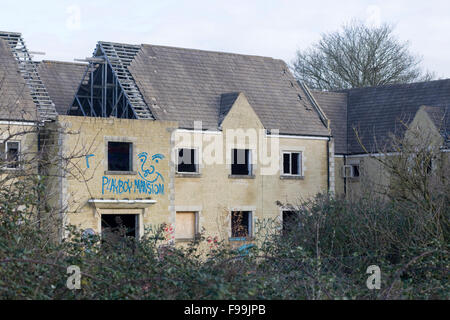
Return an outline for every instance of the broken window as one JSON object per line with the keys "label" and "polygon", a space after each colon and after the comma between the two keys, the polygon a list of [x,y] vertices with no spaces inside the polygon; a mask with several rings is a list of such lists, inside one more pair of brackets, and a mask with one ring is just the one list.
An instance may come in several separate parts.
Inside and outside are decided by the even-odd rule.
{"label": "broken window", "polygon": [[1,159],[6,163],[5,167],[9,169],[15,169],[19,168],[19,164],[20,142],[16,141],[8,141],[0,145],[0,149]]}
{"label": "broken window", "polygon": [[282,231],[284,235],[285,235],[295,230],[295,226],[297,221],[297,215],[296,211],[283,211],[282,214]]}
{"label": "broken window", "polygon": [[126,142],[113,142],[109,141],[108,144],[108,171],[132,171],[132,143]]}
{"label": "broken window", "polygon": [[195,239],[197,232],[197,212],[176,212],[175,231],[175,239],[182,240],[191,240]]}
{"label": "broken window", "polygon": [[252,233],[252,211],[233,211],[231,214],[231,232],[232,238],[244,238],[251,237]]}
{"label": "broken window", "polygon": [[247,149],[232,149],[232,157],[231,174],[234,175],[252,175],[251,152],[251,150]]}
{"label": "broken window", "polygon": [[139,215],[135,214],[101,214],[101,228],[102,236],[103,240],[108,240],[117,241],[121,239],[131,237],[137,239],[139,238]]}
{"label": "broken window", "polygon": [[294,175],[301,176],[302,174],[302,169],[301,165],[302,153],[300,152],[283,152],[283,175]]}
{"label": "broken window", "polygon": [[181,148],[179,149],[178,150],[178,157],[177,172],[184,173],[197,173],[198,171],[198,160],[197,149]]}

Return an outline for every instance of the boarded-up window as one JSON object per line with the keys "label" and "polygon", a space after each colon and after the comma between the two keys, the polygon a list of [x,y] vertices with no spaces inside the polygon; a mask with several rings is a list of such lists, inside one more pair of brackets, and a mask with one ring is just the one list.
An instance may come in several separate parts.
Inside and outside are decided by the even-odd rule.
{"label": "boarded-up window", "polygon": [[175,239],[194,239],[196,232],[196,212],[176,212],[175,233]]}

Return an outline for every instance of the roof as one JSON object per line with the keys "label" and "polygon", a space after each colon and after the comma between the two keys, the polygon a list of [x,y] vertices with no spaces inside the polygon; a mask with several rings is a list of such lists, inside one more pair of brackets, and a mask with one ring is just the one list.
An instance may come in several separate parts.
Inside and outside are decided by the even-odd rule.
{"label": "roof", "polygon": [[312,93],[317,102],[323,110],[327,117],[330,121],[330,126],[332,134],[334,138],[335,144],[335,154],[347,154],[347,93],[328,92],[316,91],[312,91]]}
{"label": "roof", "polygon": [[[408,124],[414,117],[420,107],[426,105],[433,114],[433,108],[440,110],[450,108],[450,79],[404,84],[400,84],[344,90],[339,93],[313,93],[331,121],[332,134],[336,137],[337,153],[346,150],[341,146],[347,142],[347,154],[353,154],[364,153],[364,149],[358,141],[355,131],[357,131],[365,148],[370,152],[376,152],[388,146],[390,133],[401,137],[405,130],[404,124]],[[342,132],[345,112],[346,114],[346,138]],[[343,96],[338,97],[343,94],[347,96],[347,104]]]}
{"label": "roof", "polygon": [[24,79],[21,74],[16,60],[6,42],[0,38],[0,120],[36,120],[37,116],[36,107],[31,96],[30,91]]}
{"label": "roof", "polygon": [[117,78],[119,84],[132,107],[132,111],[138,119],[155,119],[149,107],[145,102],[143,97],[135,81],[134,80],[129,67],[134,60],[136,56],[141,50],[141,46],[139,45],[124,44],[100,41],[94,54],[97,56],[105,57]]}
{"label": "roof", "polygon": [[26,84],[26,87],[30,94],[35,105],[35,111],[32,112],[37,114],[34,118],[42,120],[50,120],[55,118],[57,114],[55,108],[55,106],[48,94],[47,90],[42,81],[37,70],[37,63],[32,60],[32,58],[20,33],[0,31],[0,36],[7,49],[9,46],[9,51],[14,59],[19,72]]}
{"label": "roof", "polygon": [[232,107],[239,95],[239,92],[235,92],[231,93],[226,93],[221,95],[220,103],[219,118],[219,125],[220,125]]}
{"label": "roof", "polygon": [[444,137],[446,146],[450,145],[450,106],[438,107],[422,106],[423,110],[427,113],[431,120],[439,131],[442,136]]}
{"label": "roof", "polygon": [[361,88],[348,90],[348,108],[347,113],[348,131],[348,148],[351,153],[362,153],[363,149],[358,142],[353,130],[354,127],[359,131],[362,138],[363,143],[370,152],[376,152],[378,147],[388,144],[389,138],[389,133],[400,135],[404,133],[405,127],[402,122],[408,123],[412,121],[419,108],[423,105],[434,107],[450,107],[450,79],[442,80],[405,84],[388,85],[377,87]]}
{"label": "roof", "polygon": [[55,105],[56,112],[61,115],[65,115],[72,104],[76,92],[85,73],[88,66],[87,64],[66,62],[52,61],[43,60],[38,66],[38,72],[48,92],[48,93]]}
{"label": "roof", "polygon": [[222,95],[228,93],[243,92],[266,129],[279,129],[280,133],[289,134],[329,136],[328,130],[321,121],[317,112],[290,72],[285,62],[273,58],[218,52],[151,45],[141,45],[139,52],[135,55],[128,69],[152,114],[157,119],[178,121],[181,128],[193,128],[193,122],[201,120],[204,129],[217,129],[220,123]]}

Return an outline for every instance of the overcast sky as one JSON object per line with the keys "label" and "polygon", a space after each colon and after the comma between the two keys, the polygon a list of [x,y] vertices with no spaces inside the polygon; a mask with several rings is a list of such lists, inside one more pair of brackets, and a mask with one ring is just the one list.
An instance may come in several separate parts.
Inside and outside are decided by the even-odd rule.
{"label": "overcast sky", "polygon": [[29,50],[46,52],[44,57],[35,57],[39,59],[71,61],[75,58],[90,57],[98,40],[138,44],[145,43],[268,56],[282,59],[289,63],[294,59],[296,50],[306,48],[319,39],[322,32],[335,31],[344,23],[356,18],[369,24],[392,23],[396,25],[395,32],[401,40],[410,42],[412,52],[423,57],[423,68],[436,72],[440,78],[450,78],[450,0],[389,0],[384,1],[328,0],[297,1],[293,0],[262,1],[232,0],[220,1],[206,0],[202,1],[188,0],[141,1],[131,0],[49,1],[45,0],[33,1],[2,0],[0,15],[0,30],[21,32],[26,40]]}

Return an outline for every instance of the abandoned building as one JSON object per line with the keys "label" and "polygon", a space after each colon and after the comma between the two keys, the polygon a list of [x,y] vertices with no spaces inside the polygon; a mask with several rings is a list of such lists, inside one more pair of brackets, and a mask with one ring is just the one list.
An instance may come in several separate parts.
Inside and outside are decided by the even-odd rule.
{"label": "abandoned building", "polygon": [[[141,237],[147,227],[165,223],[170,225],[170,241],[180,242],[192,240],[203,230],[208,235],[239,242],[256,234],[259,220],[272,219],[284,222],[289,220],[290,206],[319,193],[346,194],[351,188],[358,189],[359,175],[378,175],[367,169],[367,154],[355,140],[353,128],[358,127],[370,152],[376,152],[374,141],[383,141],[396,127],[399,116],[428,119],[444,140],[442,152],[447,152],[449,122],[446,111],[450,103],[450,79],[413,84],[348,90],[343,92],[317,92],[296,81],[285,62],[274,58],[151,45],[133,45],[98,41],[92,57],[81,63],[49,61],[33,62],[20,33],[0,32],[0,112],[2,133],[35,124],[53,133],[44,138],[35,132],[21,139],[7,140],[2,148],[9,157],[17,159],[25,149],[36,150],[51,141],[47,148],[49,156],[74,157],[72,169],[77,173],[69,174],[61,163],[47,169],[52,174],[47,185],[52,205],[64,208],[63,223],[101,234],[107,229],[123,224],[127,226],[129,235]],[[437,124],[444,116],[446,131]]]}
{"label": "abandoned building", "polygon": [[313,92],[315,99],[324,111],[330,121],[330,125],[335,144],[335,167],[340,169],[335,171],[335,194],[357,195],[368,186],[379,186],[383,188],[389,186],[389,177],[386,172],[374,158],[388,155],[394,151],[389,144],[392,140],[391,135],[403,137],[407,128],[413,124],[420,127],[441,137],[441,152],[448,154],[450,147],[450,79],[424,82],[352,89],[339,92]]}

